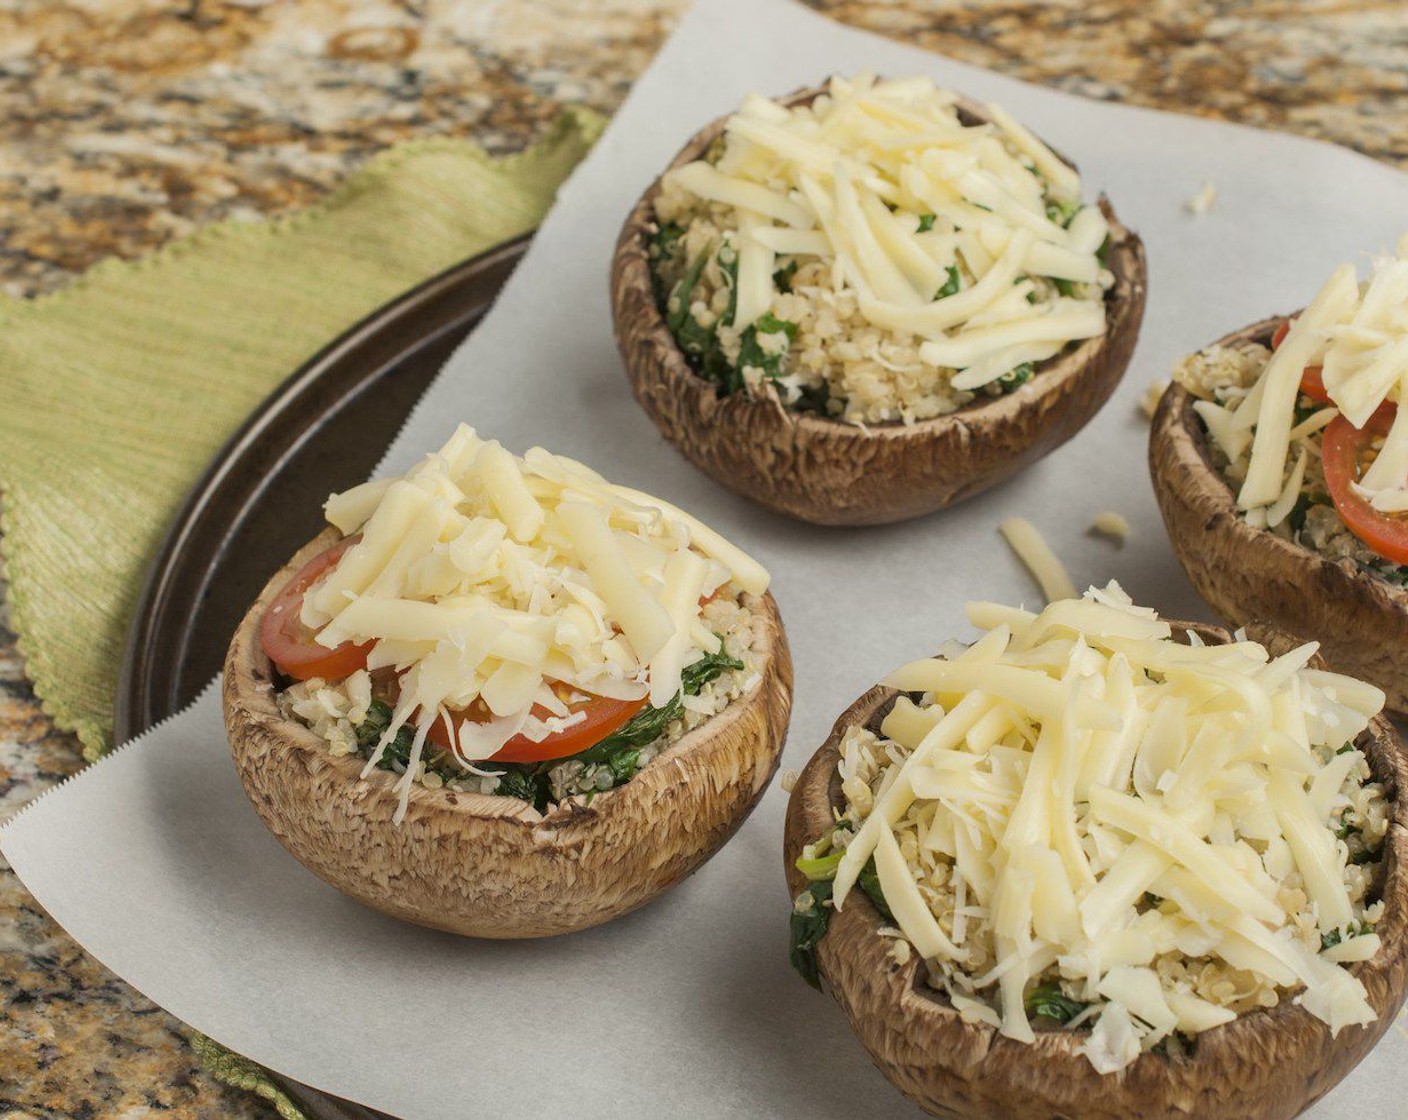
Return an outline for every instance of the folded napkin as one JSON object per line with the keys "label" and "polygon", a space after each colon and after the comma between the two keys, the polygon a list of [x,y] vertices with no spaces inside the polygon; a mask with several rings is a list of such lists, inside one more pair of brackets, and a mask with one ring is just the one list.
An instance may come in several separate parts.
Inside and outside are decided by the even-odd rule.
{"label": "folded napkin", "polygon": [[12,622],[36,692],[59,728],[76,731],[90,760],[111,749],[113,706],[125,634],[145,572],[171,518],[207,463],[262,399],[306,358],[375,307],[442,270],[534,227],[552,202],[557,188],[599,135],[604,122],[588,110],[568,109],[535,148],[496,160],[468,141],[440,138],[409,142],[376,156],[321,204],[281,220],[215,224],[142,260],[103,262],[63,292],[30,301],[0,299],[0,553],[7,567]]}

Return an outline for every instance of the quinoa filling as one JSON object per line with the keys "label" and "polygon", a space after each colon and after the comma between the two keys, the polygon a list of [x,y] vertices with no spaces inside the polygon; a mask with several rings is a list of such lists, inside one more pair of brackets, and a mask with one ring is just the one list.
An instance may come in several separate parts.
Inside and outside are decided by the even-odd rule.
{"label": "quinoa filling", "polygon": [[[930,910],[945,933],[965,951],[962,961],[923,960],[923,978],[930,988],[945,995],[967,1022],[996,1022],[996,978],[989,975],[997,961],[994,933],[987,917],[967,908],[950,859],[920,844],[925,825],[916,806],[900,824],[899,848]],[[1373,780],[1363,755],[1343,780],[1329,823],[1348,851],[1343,876],[1355,915],[1347,929],[1322,935],[1298,870],[1283,877],[1281,900],[1294,915],[1295,936],[1315,953],[1372,932],[1385,907],[1374,888],[1389,820],[1384,787]],[[845,807],[831,833],[808,846],[797,866],[809,874],[829,871],[871,813],[891,771],[903,765],[909,751],[863,727],[851,727],[843,739],[838,767]],[[1275,1006],[1294,990],[1276,986],[1257,973],[1233,968],[1218,958],[1189,956],[1175,950],[1158,956],[1153,965],[1167,987],[1187,991],[1238,1014]],[[1054,1028],[1087,1027],[1102,1005],[1078,998],[1086,973],[1067,969],[1058,961],[1029,983],[1025,997],[1028,1014]],[[813,947],[829,916],[830,881],[817,878],[793,901],[794,963],[810,982],[817,983],[814,956],[798,962],[797,930]],[[892,919],[871,860],[858,884],[889,923]],[[906,964],[916,950],[898,929],[886,924],[878,933],[891,941],[890,954],[897,964]],[[1186,1052],[1194,1039],[1176,1032],[1162,1043],[1166,1053]],[[1136,908],[1140,913],[1161,907],[1163,900],[1147,892]],[[1332,754],[1356,750],[1351,743],[1334,752],[1317,748],[1318,761],[1324,764]]]}
{"label": "quinoa filling", "polygon": [[[693,370],[726,392],[773,393],[787,407],[853,423],[914,422],[952,413],[967,405],[1012,393],[1051,363],[1021,363],[977,391],[959,390],[951,384],[957,369],[930,366],[919,359],[920,337],[904,331],[875,327],[861,313],[857,294],[826,258],[780,254],[773,280],[778,292],[768,310],[742,332],[733,326],[737,279],[737,215],[731,208],[698,199],[667,182],[655,204],[656,220],[648,248],[655,299],[670,331]],[[1048,303],[1059,296],[1085,300],[1104,297],[1102,286],[1027,276],[1030,304]],[[974,276],[960,258],[934,299],[943,299],[973,285]],[[1051,202],[1047,215],[1064,228],[1070,225],[1075,210]],[[934,215],[919,216],[926,230],[941,227]],[[1107,246],[1098,254],[1103,265]]]}
{"label": "quinoa filling", "polygon": [[1202,1032],[1289,999],[1337,1032],[1377,1017],[1353,965],[1380,953],[1385,849],[1393,805],[1361,749],[1385,695],[1372,685],[1312,666],[1314,642],[1275,655],[1240,631],[1225,645],[1186,635],[1111,584],[1032,613],[992,603],[968,603],[968,616],[984,637],[902,667],[883,679],[900,693],[881,715],[840,731],[832,819],[794,861],[805,882],[793,899],[792,964],[819,987],[816,952],[834,911],[864,892],[879,911],[891,973],[907,964],[964,1019],[1030,1044],[1037,1029],[1083,1029],[1078,1048],[1099,1074],[1118,1072],[1146,1053],[1185,1053]]}
{"label": "quinoa filling", "polygon": [[805,104],[786,104],[748,95],[701,157],[667,170],[652,204],[646,248],[656,304],[688,364],[721,392],[768,397],[785,407],[859,425],[920,422],[1014,391],[1083,340],[1099,337],[1107,330],[1106,295],[1116,281],[1106,264],[1110,227],[1101,207],[1082,203],[1083,186],[1075,170],[999,106],[988,105],[981,123],[965,112],[956,94],[920,77],[886,79],[866,73],[837,77]]}
{"label": "quinoa filling", "polygon": [[[1373,886],[1388,828],[1388,806],[1381,783],[1370,781],[1369,763],[1362,756],[1342,784],[1330,824],[1346,846],[1345,885],[1354,909],[1354,921],[1347,930],[1321,936],[1298,870],[1283,878],[1282,900],[1295,915],[1295,934],[1315,953],[1371,931],[1383,912],[1384,901],[1373,899]],[[967,947],[962,969],[947,961],[925,961],[925,982],[945,994],[959,1011],[976,1012],[976,1004],[995,1008],[991,981],[984,985],[978,979],[997,962],[991,926],[967,913],[962,935],[954,933],[957,913],[962,906],[950,861],[919,843],[924,823],[912,812],[901,828],[900,849],[941,929]],[[842,852],[873,810],[891,768],[903,765],[909,751],[863,727],[851,727],[842,742],[839,766],[846,807],[831,834],[812,846],[806,859],[821,859]],[[1232,968],[1218,959],[1189,957],[1177,951],[1157,956],[1154,968],[1167,980],[1238,1014],[1278,1004],[1288,993],[1254,972]],[[1055,963],[1029,985],[1025,1000],[1029,1015],[1061,1024],[1084,1024],[1099,1007],[1075,997],[1085,973],[1067,974]],[[890,953],[900,965],[910,960],[912,945],[893,927],[880,932],[892,941]],[[1164,900],[1146,893],[1136,910],[1156,910]],[[873,903],[880,894],[879,881],[859,882]],[[1319,763],[1326,764],[1333,753],[1319,747]],[[1354,751],[1353,744],[1344,744],[1340,752]],[[804,896],[797,903],[806,910]],[[816,905],[814,882],[811,903]]]}
{"label": "quinoa filling", "polygon": [[[539,763],[485,762],[464,766],[448,750],[428,744],[417,766],[414,781],[425,788],[511,797],[532,803],[539,810],[571,799],[585,805],[601,793],[626,783],[679,739],[758,686],[761,667],[761,619],[743,605],[736,590],[729,584],[701,610],[703,623],[722,640],[718,653],[705,653],[683,670],[681,690],[665,708],[646,707],[617,731],[575,755]],[[331,756],[370,758],[391,720],[397,694],[394,673],[359,671],[339,681],[299,680],[278,691],[275,697],[280,713],[303,724],[324,741]],[[411,757],[415,728],[405,725],[378,758],[377,768],[404,776]]]}

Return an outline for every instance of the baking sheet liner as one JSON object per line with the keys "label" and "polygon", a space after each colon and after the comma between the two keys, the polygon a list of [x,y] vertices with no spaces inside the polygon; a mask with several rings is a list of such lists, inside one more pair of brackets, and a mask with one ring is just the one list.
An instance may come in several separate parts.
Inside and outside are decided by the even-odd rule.
{"label": "baking sheet liner", "polygon": [[[1026,515],[1045,532],[1079,584],[1116,578],[1139,600],[1173,616],[1208,618],[1171,556],[1148,483],[1139,395],[1181,355],[1237,326],[1305,303],[1334,264],[1388,248],[1408,224],[1408,177],[1354,153],[1306,140],[1062,95],[838,25],[785,0],[716,0],[690,12],[563,193],[493,312],[449,363],[389,452],[385,469],[403,469],[464,420],[520,451],[537,442],[691,509],[768,564],[796,658],[796,703],[784,767],[801,768],[845,705],[891,667],[968,633],[961,605],[971,597],[1037,604],[1036,590],[994,531],[1003,516]],[[923,73],[979,99],[997,100],[1079,163],[1089,191],[1104,190],[1148,246],[1151,290],[1141,341],[1122,388],[1082,435],[1018,478],[960,508],[901,526],[853,530],[811,528],[767,513],[719,489],[671,450],[630,397],[611,338],[606,271],[619,225],[638,194],[691,132],[753,91],[775,94],[861,68],[891,75]],[[346,899],[299,866],[261,825],[238,786],[213,688],[187,710],[34,803],[0,833],[0,847],[37,899],[90,953],[174,1015],[242,1054],[308,1084],[408,1118],[516,1115],[746,1117],[908,1116],[916,1113],[872,1068],[834,1003],[805,986],[788,968],[780,831],[787,796],[775,784],[739,835],[698,874],[647,908],[603,928],[542,943],[479,943],[395,922]],[[1310,1115],[1323,1118],[1394,1114],[1408,1085],[1408,1033],[1397,1023],[1369,1058]],[[1086,531],[1101,510],[1123,512],[1134,531],[1122,549]],[[1218,193],[1213,210],[1195,217],[1184,204],[1210,181]]]}

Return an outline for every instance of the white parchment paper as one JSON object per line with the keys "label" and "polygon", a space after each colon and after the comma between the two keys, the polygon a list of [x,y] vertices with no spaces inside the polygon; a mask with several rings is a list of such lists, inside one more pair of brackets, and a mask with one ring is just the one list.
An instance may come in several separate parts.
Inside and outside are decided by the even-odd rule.
{"label": "white parchment paper", "polygon": [[[466,420],[518,450],[538,442],[692,509],[769,565],[796,659],[796,701],[785,766],[801,767],[845,705],[888,669],[968,630],[960,608],[971,597],[1037,602],[1035,590],[994,532],[1002,516],[1025,514],[1045,531],[1078,583],[1117,578],[1140,600],[1175,616],[1206,617],[1170,554],[1146,476],[1146,428],[1135,401],[1182,354],[1244,323],[1301,305],[1333,265],[1388,247],[1408,225],[1408,178],[1348,151],[1283,136],[1067,97],[845,28],[781,0],[705,1],[683,23],[564,192],[496,309],[451,361],[388,456],[400,470]],[[753,90],[774,94],[862,67],[893,75],[922,72],[979,98],[998,100],[1079,162],[1090,188],[1106,190],[1149,247],[1150,295],[1141,342],[1121,390],[1082,435],[1016,480],[958,509],[895,528],[848,531],[813,529],[766,513],[720,490],[667,446],[630,398],[611,339],[606,277],[615,232],[634,199],[690,132]],[[465,940],[396,923],[341,897],[288,857],[248,807],[228,756],[216,693],[210,691],[192,708],[45,798],[5,828],[2,849],[38,900],[93,955],[184,1021],[255,1060],[315,1086],[407,1117],[548,1116],[844,1117],[915,1114],[870,1066],[836,1006],[792,976],[785,959],[787,905],[779,848],[785,795],[776,785],[734,841],[696,876],[643,911],[594,931],[541,943],[499,944]],[[1408,1082],[1408,1036],[1400,1024],[1313,1116],[1358,1118],[1398,1113]],[[1127,515],[1135,534],[1122,550],[1085,534],[1093,515],[1108,508]],[[1207,181],[1217,186],[1217,207],[1196,218],[1183,205]]]}

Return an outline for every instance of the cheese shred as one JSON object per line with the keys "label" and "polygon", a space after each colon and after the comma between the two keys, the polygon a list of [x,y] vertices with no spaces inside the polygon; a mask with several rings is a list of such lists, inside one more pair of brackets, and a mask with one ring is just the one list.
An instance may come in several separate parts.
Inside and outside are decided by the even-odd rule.
{"label": "cheese shred", "polygon": [[1002,521],[999,530],[1013,551],[1037,581],[1047,602],[1076,597],[1076,589],[1066,569],[1039,530],[1028,520],[1017,516]]}

